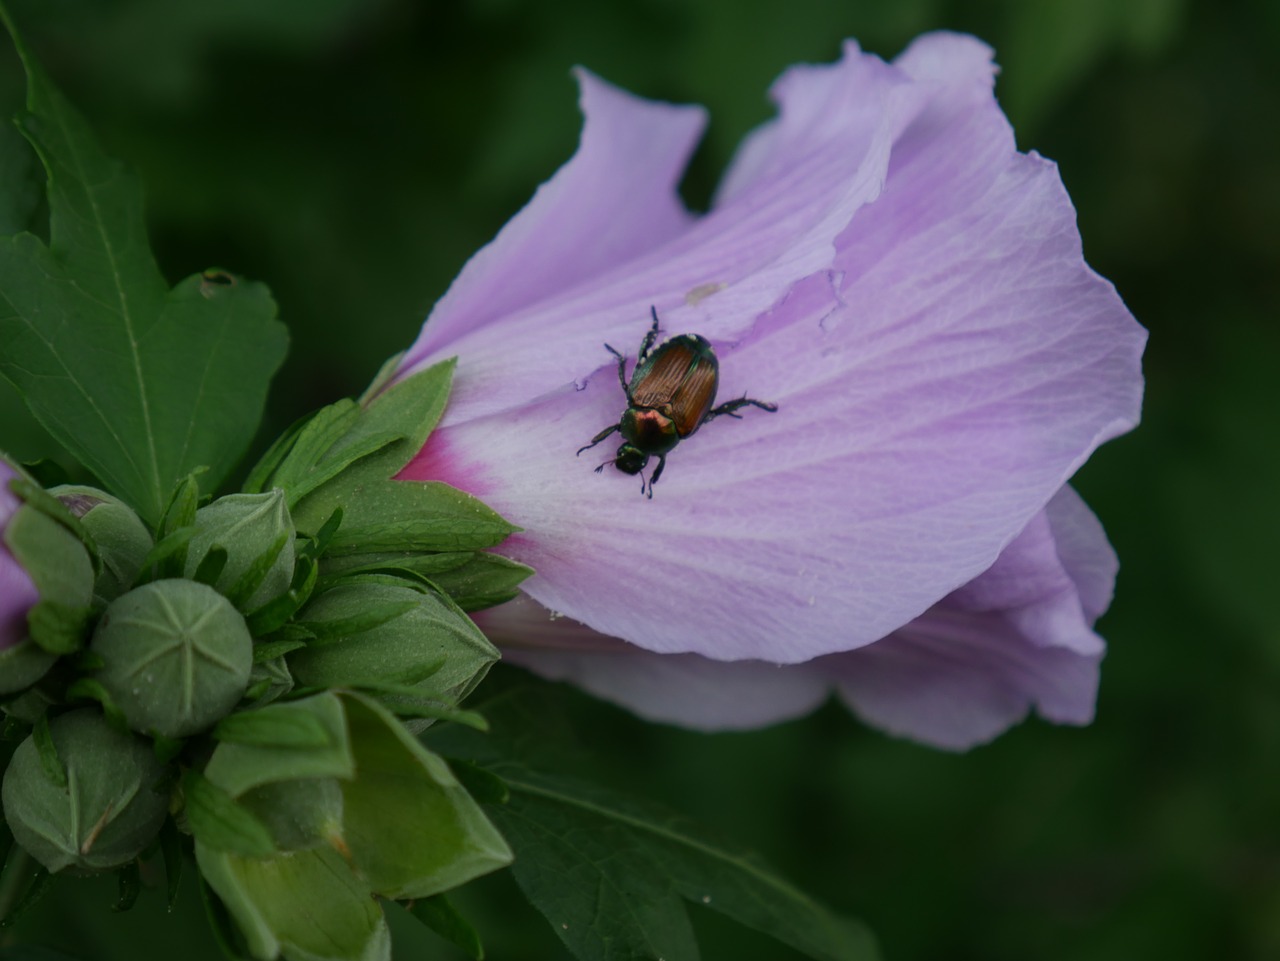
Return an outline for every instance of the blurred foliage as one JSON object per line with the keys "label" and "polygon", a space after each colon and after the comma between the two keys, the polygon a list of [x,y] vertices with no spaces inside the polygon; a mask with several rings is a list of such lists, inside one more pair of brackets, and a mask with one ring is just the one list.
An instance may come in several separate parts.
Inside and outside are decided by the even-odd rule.
{"label": "blurred foliage", "polygon": [[[692,205],[704,205],[739,136],[769,114],[765,87],[789,62],[831,60],[845,35],[888,57],[926,28],[967,29],[994,44],[1004,68],[997,88],[1024,146],[1057,159],[1077,205],[1087,254],[1152,332],[1146,424],[1102,451],[1083,471],[1078,484],[1102,517],[1124,562],[1116,604],[1101,626],[1111,642],[1096,725],[1081,731],[1032,722],[968,756],[950,756],[866,731],[837,707],[765,732],[708,737],[643,724],[578,695],[567,696],[588,756],[613,784],[669,803],[756,847],[804,889],[873,925],[891,961],[1124,961],[1280,957],[1280,505],[1279,403],[1272,378],[1280,353],[1280,5],[1271,0],[789,0],[476,1],[354,0],[10,0],[35,50],[115,154],[141,169],[162,266],[171,280],[214,264],[269,283],[295,339],[264,438],[307,410],[360,390],[387,355],[411,343],[421,319],[463,263],[574,149],[578,120],[569,68],[577,62],[644,96],[707,103],[713,123],[684,188]],[[87,959],[213,958],[192,891],[169,916],[159,891],[146,891],[133,915],[110,915],[114,886],[56,891],[16,932]],[[502,876],[473,884],[455,899],[482,929],[492,959],[564,958],[563,949]],[[700,911],[706,957],[788,959],[786,951]],[[0,416],[26,456],[56,453],[0,385]],[[391,912],[402,957],[454,957],[403,912]],[[17,74],[8,54],[0,58],[0,107],[11,108]]]}

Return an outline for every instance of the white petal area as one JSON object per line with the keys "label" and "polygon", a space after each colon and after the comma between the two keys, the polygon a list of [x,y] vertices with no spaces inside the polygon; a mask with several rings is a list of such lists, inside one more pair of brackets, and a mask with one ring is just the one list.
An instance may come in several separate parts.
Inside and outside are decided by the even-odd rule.
{"label": "white petal area", "polygon": [[[795,131],[789,165],[757,180],[735,200],[688,224],[678,235],[633,256],[610,255],[611,265],[561,282],[536,284],[515,304],[503,294],[504,314],[488,309],[462,323],[446,296],[410,353],[407,369],[456,355],[459,359],[450,405],[442,423],[447,426],[501,411],[514,410],[594,375],[615,376],[605,342],[633,354],[649,325],[649,307],[656,306],[666,331],[695,331],[719,340],[738,339],[801,278],[832,266],[836,240],[857,211],[880,195],[892,144],[924,105],[926,92],[877,58],[855,54],[840,64],[809,70],[793,88],[812,88],[812,96],[826,103],[822,123]],[[541,195],[476,259],[484,262],[473,271],[470,264],[454,287],[471,290],[473,272],[497,292],[511,275],[521,278],[537,266],[505,256],[507,233],[527,216],[542,237]],[[605,192],[583,193],[565,207],[587,218],[597,206],[617,207]],[[619,109],[620,100],[586,101],[588,111]],[[581,154],[591,146],[594,112],[588,118]],[[620,177],[613,189],[629,194],[634,178]],[[577,156],[551,183],[557,184],[578,162]],[[544,239],[557,247],[553,232]]]}

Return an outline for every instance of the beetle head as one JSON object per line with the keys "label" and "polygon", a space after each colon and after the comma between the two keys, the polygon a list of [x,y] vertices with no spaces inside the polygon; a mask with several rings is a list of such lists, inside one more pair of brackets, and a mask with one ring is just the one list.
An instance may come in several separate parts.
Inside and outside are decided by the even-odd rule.
{"label": "beetle head", "polygon": [[634,475],[640,472],[648,463],[649,455],[645,453],[630,443],[624,443],[618,449],[614,462],[616,468],[626,474]]}

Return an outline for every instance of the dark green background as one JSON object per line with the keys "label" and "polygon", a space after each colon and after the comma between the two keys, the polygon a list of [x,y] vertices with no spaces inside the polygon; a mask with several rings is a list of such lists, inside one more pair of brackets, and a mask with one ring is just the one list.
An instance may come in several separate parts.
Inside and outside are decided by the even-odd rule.
{"label": "dark green background", "polygon": [[[10,7],[50,72],[92,120],[110,150],[142,170],[160,259],[172,279],[214,264],[270,283],[295,346],[274,391],[269,429],[364,385],[387,355],[410,344],[422,318],[462,264],[573,150],[579,125],[569,67],[578,62],[637,93],[710,106],[711,130],[684,188],[692,205],[703,205],[739,136],[768,115],[765,87],[789,62],[832,60],[844,35],[888,57],[926,28],[969,29],[995,45],[1004,70],[997,88],[1022,144],[1057,160],[1078,208],[1087,256],[1151,331],[1145,425],[1099,453],[1077,479],[1123,558],[1117,601],[1101,626],[1110,643],[1096,725],[1080,731],[1030,722],[989,746],[958,757],[884,738],[831,705],[810,719],[754,734],[707,737],[643,725],[578,696],[569,701],[597,768],[614,783],[668,801],[758,848],[802,887],[873,924],[890,961],[1269,959],[1280,956],[1280,647],[1280,436],[1274,380],[1280,357],[1280,10],[1275,0],[969,0],[693,0],[419,3],[408,0],[11,0]],[[97,960],[214,956],[192,897],[172,916],[149,891],[131,915],[109,916],[112,884],[68,881],[16,932]],[[563,956],[549,931],[500,877],[473,886],[460,900],[480,925],[495,961]],[[787,951],[700,911],[707,959],[790,959]],[[38,430],[25,423],[8,385],[0,385],[0,422],[14,454],[51,453]],[[403,958],[453,956],[430,936],[398,922]],[[21,85],[10,50],[0,55],[0,91],[9,105]]]}

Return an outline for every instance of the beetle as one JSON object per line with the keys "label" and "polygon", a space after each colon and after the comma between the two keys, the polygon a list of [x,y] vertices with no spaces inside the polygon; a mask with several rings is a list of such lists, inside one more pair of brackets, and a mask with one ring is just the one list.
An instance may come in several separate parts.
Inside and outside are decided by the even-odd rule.
{"label": "beetle", "polygon": [[[608,344],[603,345],[617,359],[619,380],[629,404],[617,424],[605,428],[576,453],[591,449],[616,431],[625,438],[612,461],[606,461],[595,469],[598,474],[609,462],[622,472],[633,476],[643,470],[652,455],[658,457],[658,464],[647,483],[647,496],[652,499],[653,488],[664,470],[667,454],[706,423],[719,416],[742,417],[736,411],[749,405],[774,413],[778,405],[744,397],[713,407],[718,386],[719,362],[709,341],[697,334],[680,334],[657,343],[660,330],[656,308],[651,306],[652,324],[643,340],[632,375],[628,381],[625,356]],[[646,493],[646,482],[642,476],[641,494]]]}

